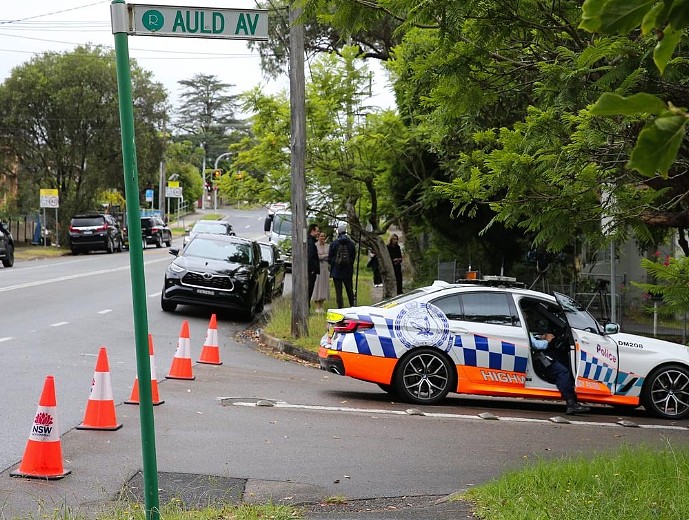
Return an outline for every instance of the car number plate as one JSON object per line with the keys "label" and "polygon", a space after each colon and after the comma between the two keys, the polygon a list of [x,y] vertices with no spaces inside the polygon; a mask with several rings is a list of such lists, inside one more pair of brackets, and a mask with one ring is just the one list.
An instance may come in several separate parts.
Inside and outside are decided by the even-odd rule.
{"label": "car number plate", "polygon": [[85,235],[92,235],[93,233],[93,231],[91,230],[86,230],[82,233]]}
{"label": "car number plate", "polygon": [[200,294],[204,295],[213,296],[215,295],[215,291],[211,290],[203,289],[197,289],[197,293]]}

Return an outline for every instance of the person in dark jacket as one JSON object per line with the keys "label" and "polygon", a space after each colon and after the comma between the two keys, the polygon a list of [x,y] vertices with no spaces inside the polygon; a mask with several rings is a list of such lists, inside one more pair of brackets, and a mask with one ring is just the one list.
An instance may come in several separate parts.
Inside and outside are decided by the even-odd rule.
{"label": "person in dark jacket", "polygon": [[307,262],[308,284],[308,297],[309,307],[313,293],[317,276],[320,274],[320,263],[316,243],[319,232],[319,227],[315,224],[311,224],[308,229],[307,246]]}
{"label": "person in dark jacket", "polygon": [[[338,233],[338,237],[330,244],[328,261],[330,266],[330,275],[334,283],[337,305],[339,309],[344,307],[342,291],[343,285],[346,291],[350,307],[355,305],[355,300],[353,286],[353,274],[356,250],[354,242],[346,235],[346,224],[340,224],[337,229]],[[339,252],[340,247],[345,248]]]}
{"label": "person in dark jacket", "polygon": [[390,238],[387,247],[393,266],[396,282],[397,294],[403,294],[402,265],[403,258],[398,235],[393,233]]}

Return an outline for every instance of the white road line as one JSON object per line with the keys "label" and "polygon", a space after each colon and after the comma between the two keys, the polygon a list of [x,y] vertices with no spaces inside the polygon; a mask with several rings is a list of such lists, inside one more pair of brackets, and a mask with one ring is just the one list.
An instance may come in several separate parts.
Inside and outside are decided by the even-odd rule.
{"label": "white road line", "polygon": [[105,309],[97,312],[99,313],[97,314],[101,314],[101,315],[109,313],[114,311],[111,309]]}
{"label": "white road line", "polygon": [[0,343],[8,341],[13,339],[13,337],[0,337]]}
{"label": "white road line", "polygon": [[69,324],[69,322],[57,322],[50,325],[52,327],[58,327],[63,326]]}
{"label": "white road line", "polygon": [[[100,275],[125,270],[129,270],[131,266],[128,265],[116,268],[93,271],[71,275],[49,279],[23,283],[1,288],[0,287],[0,292],[4,292],[49,284],[64,281]],[[148,265],[161,262],[170,262],[169,258],[166,257],[157,259],[144,262],[144,265]]]}
{"label": "white road line", "polygon": [[[425,412],[419,414],[404,410],[369,409],[348,407],[292,404],[280,401],[273,401],[272,406],[276,408],[309,410],[320,411],[355,413],[404,416],[415,416],[419,415],[424,417],[466,420],[485,420],[477,415],[443,413]],[[555,424],[549,419],[540,419],[521,417],[497,417],[496,422],[509,422]],[[626,426],[616,423],[572,420],[568,423],[572,425],[622,428]],[[641,429],[676,430],[687,431],[688,427],[659,424],[652,424],[650,425],[637,425]],[[218,400],[229,400],[229,404],[236,406],[261,408],[255,400],[240,401],[235,398],[219,397]]]}

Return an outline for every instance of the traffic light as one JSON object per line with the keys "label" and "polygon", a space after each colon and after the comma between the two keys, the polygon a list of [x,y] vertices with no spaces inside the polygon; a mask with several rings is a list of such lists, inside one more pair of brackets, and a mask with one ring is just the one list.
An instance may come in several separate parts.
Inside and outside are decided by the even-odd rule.
{"label": "traffic light", "polygon": [[220,169],[216,169],[213,174],[214,179],[217,180],[219,179],[222,174],[222,172]]}

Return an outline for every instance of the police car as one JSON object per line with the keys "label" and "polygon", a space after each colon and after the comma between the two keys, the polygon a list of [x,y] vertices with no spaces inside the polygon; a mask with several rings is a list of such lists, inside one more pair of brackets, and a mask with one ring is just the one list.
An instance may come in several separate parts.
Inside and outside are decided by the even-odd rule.
{"label": "police car", "polygon": [[468,283],[435,282],[432,286],[424,287],[371,306],[329,310],[327,315],[328,331],[321,340],[319,350],[320,367],[330,372],[374,383],[384,390],[407,402],[430,405],[442,401],[449,393],[530,398],[562,399],[530,346],[529,334],[554,333],[554,344],[571,368],[579,401],[633,408],[643,406],[648,413],[667,419],[683,419],[689,415],[689,346],[620,332],[617,324],[603,326],[568,296],[556,293],[552,295],[513,286],[492,287]]}

